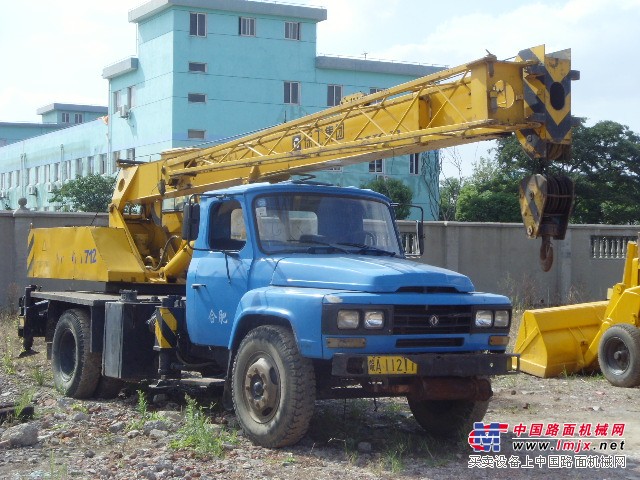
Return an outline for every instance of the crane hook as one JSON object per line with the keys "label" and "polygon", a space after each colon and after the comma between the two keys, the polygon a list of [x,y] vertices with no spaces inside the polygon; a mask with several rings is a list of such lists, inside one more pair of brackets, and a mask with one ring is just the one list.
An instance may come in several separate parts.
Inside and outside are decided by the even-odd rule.
{"label": "crane hook", "polygon": [[541,267],[544,272],[548,272],[553,264],[554,257],[553,254],[553,248],[550,236],[543,236],[540,251],[540,259]]}

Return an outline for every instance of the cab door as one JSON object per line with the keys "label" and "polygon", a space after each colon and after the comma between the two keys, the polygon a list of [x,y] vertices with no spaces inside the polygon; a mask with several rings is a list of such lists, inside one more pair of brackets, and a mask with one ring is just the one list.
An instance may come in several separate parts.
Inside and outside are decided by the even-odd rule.
{"label": "cab door", "polygon": [[199,233],[206,235],[205,242],[208,248],[194,256],[190,266],[187,287],[187,325],[191,341],[196,344],[211,346],[227,346],[238,303],[247,290],[251,260],[251,249],[247,242],[245,218],[240,202],[232,198],[215,202],[209,209],[208,231]]}

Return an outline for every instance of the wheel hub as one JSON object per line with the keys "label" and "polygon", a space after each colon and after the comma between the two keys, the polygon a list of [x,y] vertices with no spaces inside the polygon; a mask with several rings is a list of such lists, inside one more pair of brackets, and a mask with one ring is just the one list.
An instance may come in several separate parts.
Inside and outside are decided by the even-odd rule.
{"label": "wheel hub", "polygon": [[621,340],[617,339],[611,339],[609,343],[607,351],[608,363],[609,365],[616,374],[621,374],[629,367],[629,351]]}
{"label": "wheel hub", "polygon": [[277,410],[280,397],[279,392],[279,378],[277,370],[269,358],[260,357],[248,367],[244,383],[244,389],[246,393],[246,402],[253,418],[260,423],[264,423],[270,420],[270,419]]}

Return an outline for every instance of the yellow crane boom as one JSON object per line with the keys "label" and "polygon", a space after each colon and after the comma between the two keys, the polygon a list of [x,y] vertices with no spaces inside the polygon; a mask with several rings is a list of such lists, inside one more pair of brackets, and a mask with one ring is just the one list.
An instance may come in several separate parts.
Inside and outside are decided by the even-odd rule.
{"label": "yellow crane boom", "polygon": [[[163,212],[162,200],[248,182],[281,180],[293,174],[492,139],[519,131],[519,139],[529,154],[548,160],[567,155],[570,142],[570,81],[578,77],[570,68],[569,50],[546,55],[543,45],[522,51],[514,61],[501,61],[492,55],[370,95],[356,94],[345,98],[340,105],[223,144],[201,149],[174,150],[163,154],[160,160],[144,164],[124,165],[118,176],[109,214],[109,227],[34,230],[30,239],[29,276],[40,278],[75,279],[122,283],[181,283],[190,259],[190,250],[180,237],[181,212]],[[71,246],[79,237],[85,246],[84,251],[97,252],[90,267],[56,261],[54,255],[72,258]],[[534,225],[542,223],[544,206],[524,201],[523,212],[534,206]],[[564,232],[531,229],[530,236],[550,235],[560,239]]]}

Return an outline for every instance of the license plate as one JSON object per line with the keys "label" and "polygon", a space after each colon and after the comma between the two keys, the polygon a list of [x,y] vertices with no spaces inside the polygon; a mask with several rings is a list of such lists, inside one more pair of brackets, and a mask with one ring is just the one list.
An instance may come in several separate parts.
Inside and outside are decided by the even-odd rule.
{"label": "license plate", "polygon": [[399,356],[368,356],[368,373],[374,375],[413,375],[417,374],[417,364],[407,358]]}

